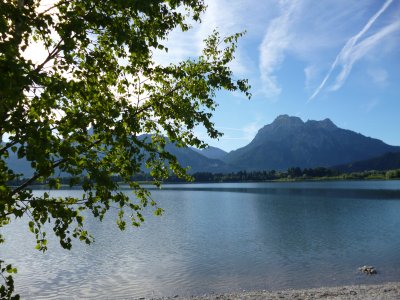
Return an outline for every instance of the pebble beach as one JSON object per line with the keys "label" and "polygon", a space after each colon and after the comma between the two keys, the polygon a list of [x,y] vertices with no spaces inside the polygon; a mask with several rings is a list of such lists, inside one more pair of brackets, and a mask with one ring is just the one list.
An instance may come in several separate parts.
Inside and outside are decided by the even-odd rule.
{"label": "pebble beach", "polygon": [[158,300],[186,299],[191,300],[237,300],[241,299],[245,300],[272,299],[270,300],[289,299],[303,300],[320,299],[366,299],[370,300],[375,299],[400,299],[400,283],[398,282],[375,285],[358,285],[335,287],[326,287],[309,289],[293,290],[271,291],[247,291],[238,293],[216,294],[211,294],[199,296],[183,297],[178,296],[162,298]]}

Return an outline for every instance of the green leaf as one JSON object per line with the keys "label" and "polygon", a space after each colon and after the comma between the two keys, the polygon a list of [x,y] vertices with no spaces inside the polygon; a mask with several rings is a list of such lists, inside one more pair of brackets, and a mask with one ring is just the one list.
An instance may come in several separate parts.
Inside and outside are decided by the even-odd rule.
{"label": "green leaf", "polygon": [[[35,236],[38,250],[45,251],[47,246],[43,224],[48,222],[63,248],[71,249],[73,237],[88,244],[95,239],[83,229],[86,221],[81,215],[85,211],[101,221],[110,208],[118,207],[121,211],[117,218],[117,227],[126,229],[125,210],[132,226],[139,226],[144,220],[143,210],[150,204],[156,208],[154,215],[161,215],[163,210],[156,205],[156,199],[134,179],[146,165],[156,187],[172,174],[185,180],[192,179],[169,151],[169,141],[178,147],[205,146],[204,142],[194,134],[198,128],[204,128],[210,138],[219,138],[222,134],[215,127],[212,118],[217,105],[215,98],[220,90],[239,91],[250,97],[250,86],[245,79],[237,79],[230,69],[238,39],[243,33],[222,37],[215,31],[204,42],[204,48],[201,55],[175,64],[160,65],[152,58],[155,50],[168,51],[164,44],[171,32],[177,29],[187,32],[193,22],[199,22],[206,6],[202,0],[118,1],[60,1],[44,10],[37,10],[38,1],[17,1],[6,1],[1,5],[0,36],[5,37],[0,58],[0,136],[8,135],[10,141],[19,143],[9,148],[21,160],[28,161],[34,174],[24,179],[16,173],[18,163],[9,164],[7,148],[2,150],[0,162],[0,217],[0,226],[6,226],[12,217],[29,217],[28,228]],[[50,189],[59,189],[65,184],[72,186],[81,184],[83,194],[55,198],[45,191],[41,197],[31,191],[32,184],[47,184]],[[20,52],[40,43],[45,48],[43,64],[34,63]],[[12,277],[8,286],[0,286],[0,298],[11,297],[13,286]],[[130,186],[135,196],[130,197],[120,191],[121,183]]]}

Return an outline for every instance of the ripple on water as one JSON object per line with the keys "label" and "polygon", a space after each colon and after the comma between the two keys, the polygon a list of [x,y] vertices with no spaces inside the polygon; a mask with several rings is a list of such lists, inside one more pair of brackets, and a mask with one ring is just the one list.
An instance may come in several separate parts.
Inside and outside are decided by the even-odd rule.
{"label": "ripple on water", "polygon": [[[291,190],[280,192],[286,185],[273,185],[273,190],[266,191],[269,185],[257,184],[248,185],[242,190],[238,184],[231,186],[225,184],[222,191],[214,185],[192,190],[186,187],[175,190],[157,191],[154,196],[159,199],[167,213],[161,218],[148,217],[144,227],[119,232],[111,215],[101,224],[88,218],[87,228],[96,236],[96,243],[90,247],[75,242],[72,251],[62,250],[55,239],[50,240],[50,251],[44,255],[34,250],[33,236],[26,234],[26,222],[18,222],[4,229],[6,236],[11,237],[1,250],[2,256],[17,266],[19,271],[15,278],[18,291],[27,299],[109,299],[186,295],[255,289],[268,290],[379,282],[400,280],[400,230],[400,201],[393,199],[399,192],[392,186],[390,193],[383,192],[383,198],[378,197],[380,186],[370,187],[362,186],[363,191],[355,198],[357,185],[341,184],[339,192],[326,191],[331,187],[329,183],[323,183],[324,192],[320,194],[321,186],[288,185]],[[364,276],[356,271],[358,266],[372,263],[378,270],[378,276]],[[313,191],[298,190],[311,187]],[[362,198],[369,192],[368,200]]]}

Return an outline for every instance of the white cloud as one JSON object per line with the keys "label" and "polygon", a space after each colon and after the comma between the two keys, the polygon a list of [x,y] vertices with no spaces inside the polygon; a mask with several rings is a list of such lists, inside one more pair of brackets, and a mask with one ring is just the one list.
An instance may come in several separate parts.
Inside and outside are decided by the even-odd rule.
{"label": "white cloud", "polygon": [[274,74],[280,67],[284,60],[285,52],[289,46],[292,38],[291,33],[291,26],[294,18],[294,14],[298,11],[300,5],[300,1],[280,1],[281,9],[281,14],[270,22],[267,30],[259,49],[260,53],[260,62],[259,69],[264,87],[264,91],[267,96],[272,97],[279,95],[281,93],[281,89]]}
{"label": "white cloud", "polygon": [[319,73],[318,67],[314,65],[310,65],[304,68],[305,81],[305,85],[306,89],[310,88],[311,86],[311,84]]}
{"label": "white cloud", "polygon": [[262,125],[258,124],[260,123],[256,121],[257,122],[252,122],[248,124],[243,128],[244,136],[246,140],[251,141],[255,136],[262,126]]}
{"label": "white cloud", "polygon": [[342,70],[336,79],[335,84],[330,89],[334,91],[337,90],[342,86],[349,74],[353,66],[353,64],[364,56],[373,48],[378,45],[381,40],[388,35],[400,29],[400,20],[385,27],[378,32],[367,38],[366,38],[361,42],[353,47],[353,49],[349,50],[346,56],[342,57],[341,64],[342,62]]}
{"label": "white cloud", "polygon": [[385,69],[379,68],[375,68],[373,69],[368,69],[367,72],[368,76],[372,79],[373,82],[379,86],[386,86],[388,79],[389,75],[387,71]]}
{"label": "white cloud", "polygon": [[394,0],[387,0],[383,5],[368,21],[360,31],[349,39],[336,57],[324,79],[314,92],[309,99],[310,100],[314,99],[324,87],[335,69],[339,65],[342,67],[340,72],[336,79],[334,84],[331,88],[332,91],[339,89],[344,83],[351,71],[353,64],[362,57],[385,36],[391,33],[399,28],[400,22],[398,21],[391,24],[381,29],[376,33],[366,38],[360,42],[358,42],[369,30],[376,21],[387,9]]}
{"label": "white cloud", "polygon": [[[196,46],[200,52],[204,45],[203,45],[202,41],[210,35],[215,28],[223,37],[231,35],[237,32],[243,31],[245,29],[241,26],[242,22],[238,12],[240,9],[241,1],[233,3],[230,1],[223,0],[217,1],[213,0],[211,1],[207,1],[207,10],[202,19],[202,21],[196,34],[198,42]],[[243,63],[243,55],[240,51],[236,51],[236,60],[231,63],[231,67],[234,73],[239,74],[247,73],[246,64]]]}
{"label": "white cloud", "polygon": [[176,29],[170,33],[167,40],[161,43],[168,48],[167,52],[163,50],[157,50],[153,51],[153,59],[158,63],[162,65],[167,65],[171,63],[177,63],[185,59],[192,57],[196,57],[200,54],[199,50],[197,46],[199,43],[198,39],[195,33],[196,29],[192,28],[187,32],[181,33],[180,29]]}
{"label": "white cloud", "polygon": [[217,126],[217,129],[225,133],[224,136],[220,139],[227,140],[242,140],[248,142],[250,142],[255,136],[260,129],[266,124],[264,119],[262,115],[257,115],[255,116],[254,117],[254,121],[252,121],[248,123],[241,127],[233,127]]}
{"label": "white cloud", "polygon": [[265,12],[267,7],[267,3],[258,3],[251,5],[248,0],[238,0],[234,1],[226,0],[206,0],[207,10],[201,18],[201,23],[191,23],[193,27],[187,32],[182,33],[180,30],[174,30],[169,37],[166,45],[169,49],[168,54],[161,51],[155,51],[154,56],[156,62],[163,64],[175,63],[191,57],[196,57],[201,54],[201,51],[204,47],[204,40],[216,29],[222,37],[228,36],[249,29],[245,36],[239,40],[239,46],[235,54],[235,59],[230,66],[233,72],[239,76],[252,73],[250,70],[253,64],[251,59],[247,52],[248,49],[243,46],[246,39],[253,38],[258,32],[260,24],[260,20],[266,16]]}
{"label": "white cloud", "polygon": [[364,105],[364,108],[365,112],[369,113],[371,111],[380,103],[380,100],[375,98],[370,100]]}
{"label": "white cloud", "polygon": [[239,140],[250,141],[254,136],[257,131],[256,130],[256,125],[252,123],[247,125],[242,128],[227,127],[221,126],[217,126],[216,129],[224,133],[224,135],[219,139],[224,140]]}

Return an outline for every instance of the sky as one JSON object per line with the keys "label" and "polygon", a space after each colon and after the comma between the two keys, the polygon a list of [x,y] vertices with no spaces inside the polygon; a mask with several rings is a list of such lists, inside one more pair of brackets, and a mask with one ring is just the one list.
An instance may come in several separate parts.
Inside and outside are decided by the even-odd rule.
{"label": "sky", "polygon": [[223,37],[246,30],[246,35],[240,39],[235,61],[231,65],[235,78],[248,78],[253,96],[251,100],[238,93],[218,92],[216,99],[219,105],[212,120],[224,136],[218,140],[208,139],[201,127],[196,132],[210,145],[229,151],[245,146],[253,139],[259,129],[273,121],[278,115],[285,114],[300,117],[303,121],[329,118],[339,127],[352,130],[371,137],[378,138],[391,145],[400,145],[400,1],[396,0],[326,0],[322,1],[304,0],[206,0],[208,8],[200,24],[194,24],[190,32],[173,31],[166,42],[169,49],[168,53],[155,53],[155,59],[161,63],[175,62],[199,55],[203,46],[203,40],[216,28]]}

